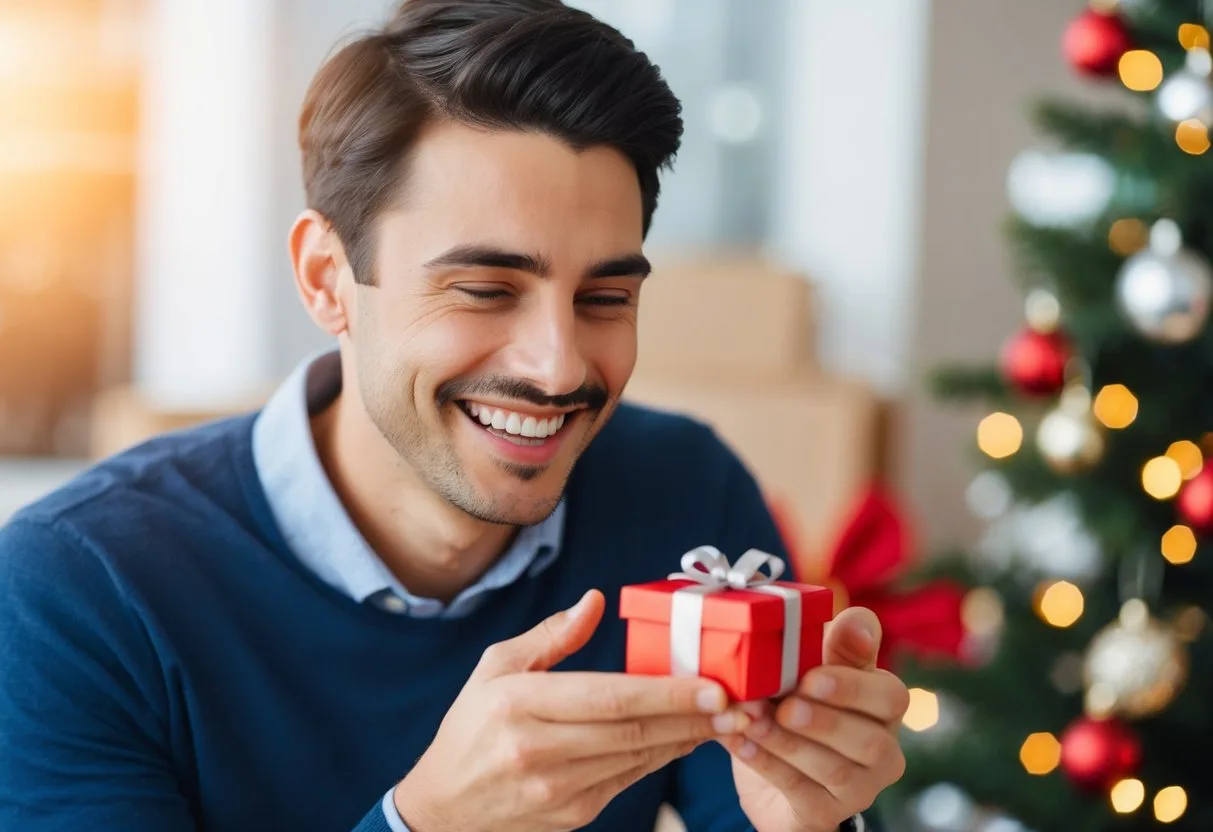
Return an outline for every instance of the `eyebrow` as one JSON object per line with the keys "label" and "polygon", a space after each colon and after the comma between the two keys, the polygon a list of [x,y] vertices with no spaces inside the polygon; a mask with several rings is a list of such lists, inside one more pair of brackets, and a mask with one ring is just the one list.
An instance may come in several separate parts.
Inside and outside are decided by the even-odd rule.
{"label": "eyebrow", "polygon": [[[519,253],[482,245],[459,245],[428,261],[423,267],[429,270],[456,268],[494,268],[525,272],[541,277],[549,277],[553,270],[550,260],[542,255]],[[646,277],[651,273],[652,267],[648,259],[641,254],[636,253],[606,259],[593,264],[584,275],[589,279],[633,276]]]}

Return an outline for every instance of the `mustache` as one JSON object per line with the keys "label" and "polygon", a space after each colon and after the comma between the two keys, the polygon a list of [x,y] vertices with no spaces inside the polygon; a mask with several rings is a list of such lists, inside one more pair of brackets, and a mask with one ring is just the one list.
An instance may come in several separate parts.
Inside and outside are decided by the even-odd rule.
{"label": "mustache", "polygon": [[488,376],[471,379],[453,379],[440,385],[436,394],[437,404],[441,407],[453,401],[479,397],[521,400],[540,407],[568,408],[582,406],[592,410],[602,410],[609,400],[609,394],[603,386],[586,384],[571,392],[555,395],[548,395],[532,383],[521,379],[501,376]]}

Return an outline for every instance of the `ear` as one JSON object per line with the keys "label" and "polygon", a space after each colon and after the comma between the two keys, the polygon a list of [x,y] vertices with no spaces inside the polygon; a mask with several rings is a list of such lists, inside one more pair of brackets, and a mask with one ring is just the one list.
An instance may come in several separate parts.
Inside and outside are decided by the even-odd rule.
{"label": "ear", "polygon": [[343,278],[351,277],[349,264],[341,242],[323,215],[310,209],[300,214],[290,230],[289,247],[297,288],[308,314],[323,331],[334,337],[344,334],[348,327],[348,314],[339,289]]}

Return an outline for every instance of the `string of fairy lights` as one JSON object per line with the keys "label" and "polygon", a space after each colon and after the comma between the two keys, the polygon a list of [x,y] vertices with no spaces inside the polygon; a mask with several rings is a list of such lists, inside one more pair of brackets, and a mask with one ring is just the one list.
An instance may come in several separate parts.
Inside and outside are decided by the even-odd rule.
{"label": "string of fairy lights", "polygon": [[[1017,754],[1026,773],[1043,778],[1061,770],[1078,791],[1102,795],[1119,816],[1147,812],[1162,825],[1178,821],[1188,809],[1189,791],[1180,783],[1146,783],[1138,775],[1144,751],[1131,722],[1165,710],[1186,683],[1189,667],[1185,645],[1196,639],[1209,620],[1198,606],[1183,607],[1164,622],[1151,615],[1144,574],[1165,564],[1181,568],[1196,559],[1201,536],[1213,535],[1213,464],[1213,432],[1174,440],[1163,451],[1140,461],[1139,487],[1150,499],[1175,502],[1176,519],[1145,558],[1134,561],[1137,574],[1122,582],[1122,605],[1117,618],[1100,630],[1082,655],[1064,654],[1057,659],[1050,679],[1059,690],[1084,692],[1084,712],[1058,735],[1045,730],[1027,733]],[[1027,295],[1024,310],[1027,327],[1004,347],[1001,366],[1011,386],[1029,397],[1057,399],[1034,427],[1034,446],[1051,469],[1062,476],[1088,470],[1100,461],[1113,434],[1135,424],[1143,404],[1125,383],[1109,383],[1092,390],[1089,366],[1077,355],[1061,326],[1061,307],[1054,292],[1039,287]],[[1186,55],[1185,64],[1168,75],[1159,56],[1149,49],[1135,48],[1121,14],[1132,0],[1094,0],[1066,32],[1063,49],[1077,72],[1114,81],[1135,93],[1151,93],[1181,152],[1198,157],[1210,151],[1213,125],[1213,58],[1209,28],[1203,22],[1184,22],[1175,34]],[[1193,339],[1204,330],[1213,288],[1213,270],[1200,254],[1183,247],[1178,225],[1165,218],[1151,224],[1130,215],[1110,223],[1106,244],[1126,262],[1117,277],[1117,300],[1132,328],[1158,344],[1177,344]],[[1064,630],[1081,621],[1087,608],[1080,580],[1046,576],[1033,585],[1032,606],[1041,622]],[[976,445],[990,460],[1006,460],[1024,451],[1030,429],[1013,413],[999,409],[978,420]],[[995,590],[979,586],[968,593],[962,611],[967,631],[977,644],[995,641],[1004,621],[1003,601]],[[945,714],[937,693],[915,687],[903,723],[909,731],[925,734],[938,729]],[[1172,300],[1186,290],[1199,301],[1188,309],[1169,309],[1170,319],[1133,301],[1151,295],[1144,283],[1162,274],[1171,280]],[[1021,186],[1012,199],[1054,220],[1068,210],[1076,216],[1088,209]],[[1070,165],[1089,192],[1108,192],[1106,170]],[[1055,174],[1035,156],[1020,164],[1020,173],[1048,178]],[[1202,12],[1213,21],[1213,3],[1202,2]]]}

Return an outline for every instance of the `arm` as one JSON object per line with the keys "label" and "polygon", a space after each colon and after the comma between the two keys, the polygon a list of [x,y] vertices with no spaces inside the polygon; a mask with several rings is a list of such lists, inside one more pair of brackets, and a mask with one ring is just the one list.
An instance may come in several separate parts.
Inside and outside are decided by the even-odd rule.
{"label": "arm", "polygon": [[150,642],[122,598],[101,561],[77,542],[43,524],[20,520],[0,531],[0,749],[0,828],[42,832],[87,829],[99,832],[192,832],[195,828],[190,806],[171,764],[163,706],[164,695]]}
{"label": "arm", "polygon": [[[59,527],[23,519],[0,530],[0,829],[44,832],[197,832],[193,806],[173,757],[168,718],[168,682],[148,632],[100,557],[82,539]],[[401,832],[389,824],[378,802],[353,832]]]}

